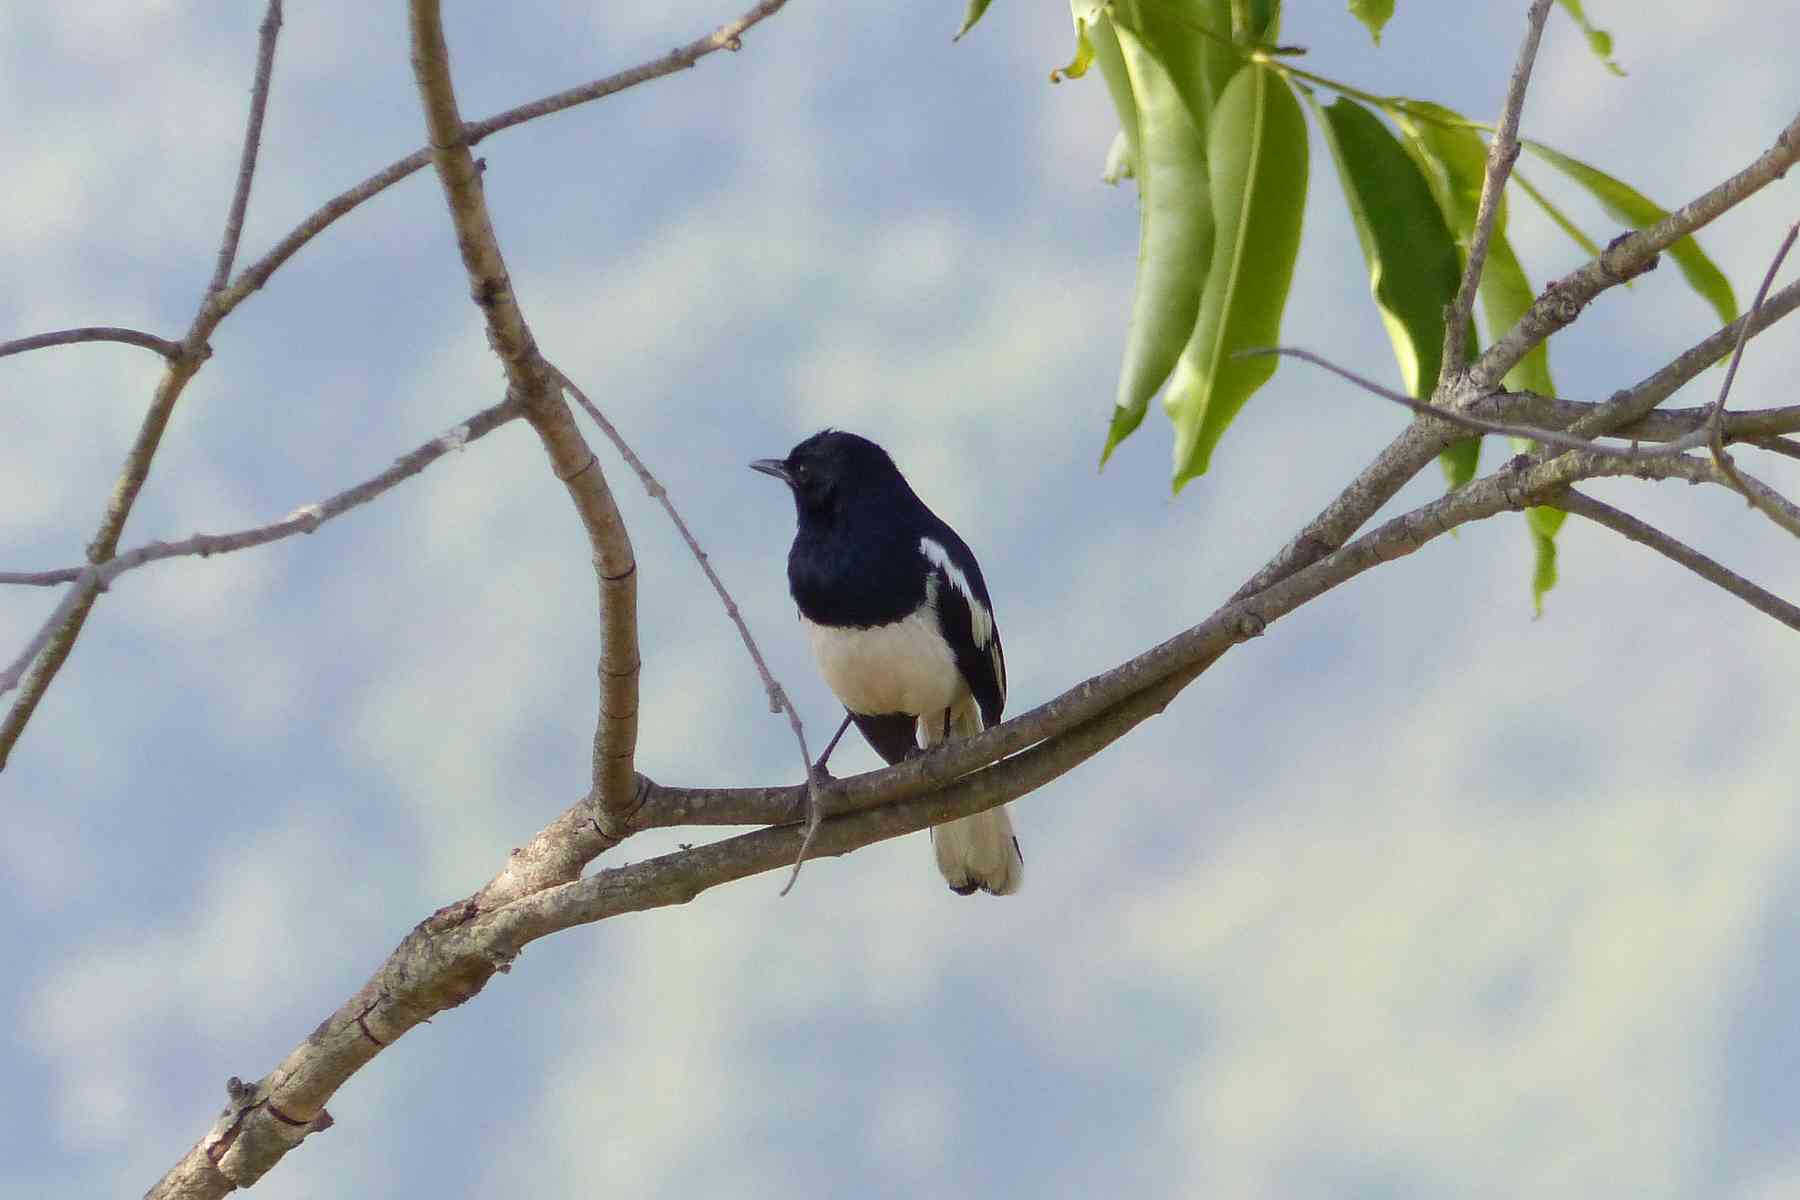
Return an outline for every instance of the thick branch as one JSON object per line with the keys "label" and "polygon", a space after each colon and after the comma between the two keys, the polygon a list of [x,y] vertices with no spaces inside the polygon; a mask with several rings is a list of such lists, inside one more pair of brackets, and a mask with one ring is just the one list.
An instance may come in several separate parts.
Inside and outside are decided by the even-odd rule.
{"label": "thick branch", "polygon": [[510,392],[537,433],[556,476],[564,482],[587,534],[597,578],[602,640],[599,667],[599,710],[593,749],[593,779],[603,821],[617,824],[635,803],[634,758],[637,738],[639,659],[636,612],[636,565],[630,539],[599,464],[576,425],[556,381],[560,375],[542,358],[514,293],[486,204],[478,169],[469,150],[456,103],[438,4],[433,0],[415,0],[411,7],[413,62],[436,167],[455,228],[472,295],[485,316],[490,344],[506,369]]}
{"label": "thick branch", "polygon": [[1469,370],[1470,389],[1475,395],[1492,390],[1512,367],[1547,337],[1570,324],[1595,296],[1652,268],[1660,251],[1700,228],[1783,175],[1800,154],[1800,115],[1796,115],[1778,136],[1773,146],[1749,166],[1649,228],[1619,237],[1598,257],[1548,286],[1514,328],[1496,340]]}
{"label": "thick branch", "polygon": [[[1221,654],[1312,599],[1381,563],[1406,555],[1464,523],[1553,500],[1578,479],[1633,471],[1669,478],[1711,479],[1713,463],[1683,456],[1638,465],[1583,451],[1518,469],[1505,468],[1399,517],[1263,589],[1233,600],[1197,626],[1019,717],[886,770],[828,784],[830,819],[818,831],[817,852],[832,855],[1007,802],[1065,773],[1157,711]],[[557,930],[645,908],[684,902],[720,883],[787,866],[804,834],[790,823],[577,880],[580,865],[611,843],[595,831],[585,799],[538,836],[565,849],[569,879],[491,906],[500,892],[492,886],[422,922],[362,988],[250,1092],[257,1103],[240,1108],[206,1135],[151,1195],[216,1195],[215,1182],[259,1176],[297,1142],[296,1128],[319,1115],[335,1089],[390,1042],[434,1013],[471,999],[528,941]],[[700,822],[791,822],[805,812],[804,788],[667,789],[640,778],[634,827]],[[213,1171],[210,1150],[231,1138]]]}

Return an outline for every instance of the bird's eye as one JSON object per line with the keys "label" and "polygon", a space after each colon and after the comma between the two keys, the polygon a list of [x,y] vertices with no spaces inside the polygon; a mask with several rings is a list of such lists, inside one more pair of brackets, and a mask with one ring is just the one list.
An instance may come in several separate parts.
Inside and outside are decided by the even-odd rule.
{"label": "bird's eye", "polygon": [[801,483],[806,483],[810,481],[812,474],[810,467],[804,463],[800,463],[795,465],[792,471],[795,481]]}

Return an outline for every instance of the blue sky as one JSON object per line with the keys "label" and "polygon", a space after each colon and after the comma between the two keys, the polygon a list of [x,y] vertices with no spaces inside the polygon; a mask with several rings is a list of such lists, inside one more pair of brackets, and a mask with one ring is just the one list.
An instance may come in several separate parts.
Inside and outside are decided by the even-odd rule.
{"label": "blue sky", "polygon": [[[409,1034],[333,1100],[338,1125],[289,1157],[256,1194],[916,1195],[1063,1194],[1800,1196],[1800,1049],[1788,1001],[1798,974],[1795,645],[1781,627],[1614,535],[1569,522],[1562,584],[1532,621],[1527,540],[1516,518],[1466,529],[1322,598],[1232,654],[1126,742],[1017,806],[1028,884],[1005,902],[950,897],[917,836],[809,867],[788,899],[771,876],[539,943],[475,1001]],[[1005,635],[1016,712],[1204,617],[1399,429],[1400,413],[1289,363],[1235,425],[1207,476],[1168,499],[1169,432],[1157,415],[1097,474],[1136,255],[1135,198],[1097,179],[1115,125],[1098,82],[1045,83],[1071,50],[1063,7],[999,4],[954,48],[959,7],[790,4],[731,57],[484,142],[487,192],[520,298],[544,350],[603,406],[672,491],[819,741],[835,723],[784,594],[789,501],[745,466],[829,422],[877,437],[980,555]],[[418,918],[489,879],[506,854],[583,792],[594,711],[592,581],[580,532],[528,429],[511,426],[306,540],[135,572],[109,593],[5,773],[0,1004],[0,1192],[126,1194],[149,1186],[212,1120],[228,1075],[259,1077],[360,983]],[[99,322],[180,335],[209,273],[234,171],[260,7],[170,2],[0,9],[0,85],[9,185],[0,191],[0,337]],[[500,396],[435,180],[419,174],[338,223],[228,320],[180,407],[124,542],[259,524],[367,476]],[[1796,32],[1785,5],[1744,0],[1657,13],[1590,0],[1631,75],[1606,76],[1559,14],[1549,29],[1524,130],[1677,204],[1753,158],[1796,110]],[[288,11],[244,254],[255,257],[318,204],[421,143],[401,6],[322,4]],[[640,769],[671,784],[791,781],[794,753],[731,629],[659,510],[604,456],[641,557],[644,714]],[[91,345],[0,361],[0,569],[78,562],[157,375],[143,350]],[[643,60],[734,15],[719,5],[603,6],[551,2],[446,15],[463,112],[476,117]],[[1517,49],[1525,5],[1401,5],[1378,51],[1338,4],[1290,2],[1284,30],[1317,72],[1491,116]],[[1314,143],[1314,189],[1283,337],[1385,379],[1396,374],[1322,145]],[[1668,268],[1602,300],[1552,348],[1563,394],[1599,400],[1712,329],[1711,314]],[[1724,495],[1627,481],[1594,488],[1790,597],[1800,595],[1793,545]],[[1780,183],[1704,236],[1746,298],[1796,207]],[[1753,346],[1733,400],[1741,408],[1788,402],[1800,357],[1786,327]],[[1515,204],[1513,238],[1538,283],[1579,261],[1561,236]],[[55,601],[23,588],[0,593],[0,657],[10,657]],[[695,839],[687,831],[634,840],[622,860]],[[1563,194],[1603,240],[1606,218]]]}

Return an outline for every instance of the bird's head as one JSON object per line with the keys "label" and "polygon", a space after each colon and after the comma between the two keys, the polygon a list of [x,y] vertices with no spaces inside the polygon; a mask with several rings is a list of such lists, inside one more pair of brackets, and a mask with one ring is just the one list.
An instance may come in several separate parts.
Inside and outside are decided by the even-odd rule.
{"label": "bird's head", "polygon": [[799,515],[803,520],[810,514],[827,514],[841,510],[860,496],[879,495],[898,484],[902,489],[906,486],[891,458],[878,444],[857,435],[827,428],[801,442],[783,459],[760,459],[749,464],[752,469],[775,477],[787,483],[793,493]]}

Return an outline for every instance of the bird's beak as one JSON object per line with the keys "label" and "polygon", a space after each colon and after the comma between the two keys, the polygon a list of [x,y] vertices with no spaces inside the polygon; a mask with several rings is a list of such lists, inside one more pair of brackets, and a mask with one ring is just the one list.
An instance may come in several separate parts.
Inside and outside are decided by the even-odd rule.
{"label": "bird's beak", "polygon": [[781,459],[768,458],[753,461],[749,465],[751,469],[777,478],[792,486],[793,480],[790,471],[785,461]]}

